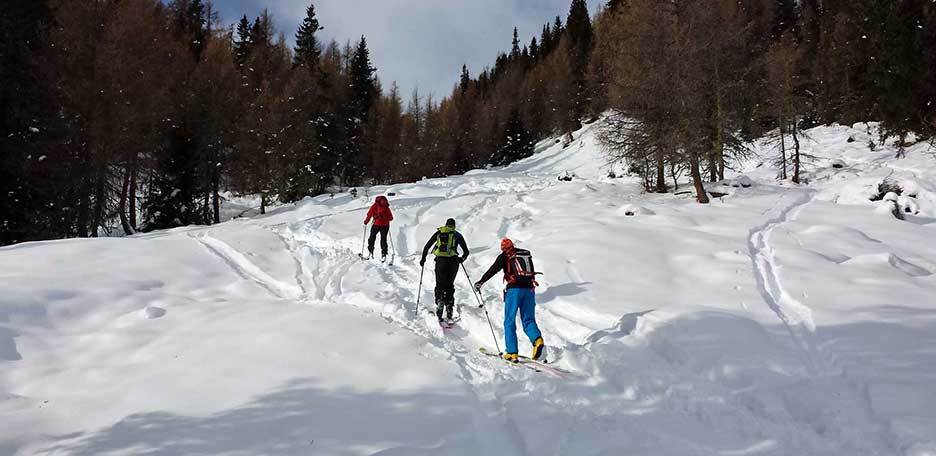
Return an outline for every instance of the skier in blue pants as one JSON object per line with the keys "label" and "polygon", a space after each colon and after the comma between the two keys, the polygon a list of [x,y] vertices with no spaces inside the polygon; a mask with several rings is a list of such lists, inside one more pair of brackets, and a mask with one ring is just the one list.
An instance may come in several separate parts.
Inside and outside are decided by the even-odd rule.
{"label": "skier in blue pants", "polygon": [[506,351],[503,356],[507,361],[518,362],[518,344],[516,332],[516,318],[519,310],[523,329],[533,347],[531,359],[546,362],[546,349],[542,335],[535,319],[535,286],[535,272],[530,251],[516,248],[510,239],[505,239],[500,242],[502,252],[497,258],[494,263],[474,286],[479,293],[484,283],[491,279],[497,272],[503,271],[506,284],[505,297],[505,315],[504,326]]}

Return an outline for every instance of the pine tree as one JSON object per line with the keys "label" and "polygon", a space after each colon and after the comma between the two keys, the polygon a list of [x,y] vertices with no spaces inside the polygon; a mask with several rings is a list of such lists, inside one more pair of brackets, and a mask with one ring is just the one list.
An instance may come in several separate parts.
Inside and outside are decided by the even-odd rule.
{"label": "pine tree", "polygon": [[199,213],[196,200],[203,190],[198,187],[197,169],[199,169],[196,156],[198,147],[191,139],[191,133],[177,130],[173,132],[167,154],[162,155],[157,164],[143,209],[144,215],[144,230],[149,231],[176,227],[204,222]]}
{"label": "pine tree", "polygon": [[49,48],[49,32],[53,22],[52,10],[48,0],[14,0],[3,6],[4,12],[0,14],[0,246],[24,241],[74,235],[76,230],[67,214],[65,198],[79,177],[70,172],[72,163],[67,156],[59,158],[54,154],[56,109],[51,101],[56,89],[46,78],[42,77],[41,62]]}
{"label": "pine tree", "polygon": [[184,41],[188,43],[193,56],[198,60],[201,56],[206,46],[209,33],[207,28],[208,24],[207,10],[202,0],[172,0],[169,4],[169,8],[174,12],[175,18],[175,28],[178,33],[185,36]]}
{"label": "pine tree", "polygon": [[497,156],[492,160],[496,165],[505,165],[518,160],[528,157],[533,154],[534,148],[534,141],[531,135],[524,125],[518,108],[513,108],[510,112],[510,116],[504,131],[502,141],[502,145],[498,152]]}
{"label": "pine tree", "polygon": [[516,60],[520,55],[521,50],[520,49],[520,44],[518,34],[518,29],[515,27],[513,31],[512,47],[510,56],[512,60]]}
{"label": "pine tree", "polygon": [[296,43],[294,55],[294,64],[311,70],[317,67],[321,53],[321,50],[316,35],[317,31],[324,30],[316,16],[314,5],[310,4],[307,9],[307,13],[305,18],[299,28],[296,35]]}
{"label": "pine tree", "polygon": [[460,79],[459,88],[461,95],[464,97],[470,86],[471,80],[470,74],[468,70],[466,63],[462,68],[462,71]]}
{"label": "pine tree", "polygon": [[243,67],[245,65],[251,49],[251,25],[246,15],[244,15],[236,27],[236,33],[234,37],[234,43],[235,61],[239,67]]}
{"label": "pine tree", "polygon": [[550,24],[546,24],[543,28],[540,40],[543,55],[548,55],[552,50],[552,43],[553,39],[552,34],[552,30]]}
{"label": "pine tree", "polygon": [[584,114],[589,103],[586,79],[585,75],[587,70],[593,42],[593,29],[585,0],[573,0],[571,5],[566,27],[567,50],[572,68],[573,88],[574,98],[571,105],[571,109],[565,122],[564,129],[569,132],[578,129],[581,125],[580,121]]}
{"label": "pine tree", "polygon": [[351,91],[351,103],[355,111],[355,115],[362,121],[366,121],[368,114],[377,94],[376,85],[374,73],[377,69],[372,66],[367,45],[366,38],[362,36],[352,58],[349,70],[349,83]]}
{"label": "pine tree", "polygon": [[264,14],[256,18],[252,26],[251,26],[249,35],[250,39],[251,47],[258,46],[266,46],[271,42],[269,18],[264,11]]}
{"label": "pine tree", "polygon": [[349,183],[360,183],[364,176],[369,154],[368,145],[365,141],[368,133],[368,122],[370,113],[378,94],[374,73],[376,69],[371,64],[366,38],[362,36],[353,54],[348,71],[349,95],[349,106],[351,110],[346,127],[348,145],[344,162],[347,167],[346,178]]}

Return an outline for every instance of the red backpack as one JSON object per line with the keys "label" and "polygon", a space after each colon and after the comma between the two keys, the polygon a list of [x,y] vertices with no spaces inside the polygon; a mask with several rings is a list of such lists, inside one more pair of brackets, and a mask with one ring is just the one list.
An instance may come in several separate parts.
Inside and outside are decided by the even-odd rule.
{"label": "red backpack", "polygon": [[535,281],[535,277],[538,273],[535,270],[531,252],[527,250],[515,248],[505,252],[507,259],[507,264],[503,279],[509,284],[528,281],[534,288],[539,284]]}

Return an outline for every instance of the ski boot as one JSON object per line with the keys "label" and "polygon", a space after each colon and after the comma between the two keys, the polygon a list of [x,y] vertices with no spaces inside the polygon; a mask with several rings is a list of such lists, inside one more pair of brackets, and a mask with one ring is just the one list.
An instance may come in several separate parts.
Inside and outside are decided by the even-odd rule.
{"label": "ski boot", "polygon": [[542,337],[538,337],[533,343],[533,348],[532,353],[530,357],[533,360],[545,363],[547,362],[546,353],[546,347],[544,341]]}
{"label": "ski boot", "polygon": [[519,358],[518,354],[512,353],[506,353],[502,355],[503,359],[509,362],[515,363],[519,363]]}
{"label": "ski boot", "polygon": [[451,325],[452,325],[456,322],[454,312],[454,304],[450,303],[446,304],[445,308],[446,312],[446,324]]}

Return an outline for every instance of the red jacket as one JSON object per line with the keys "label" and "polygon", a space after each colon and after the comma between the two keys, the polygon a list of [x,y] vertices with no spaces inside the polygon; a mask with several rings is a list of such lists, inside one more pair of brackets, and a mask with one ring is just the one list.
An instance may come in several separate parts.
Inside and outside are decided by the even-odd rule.
{"label": "red jacket", "polygon": [[364,222],[365,224],[369,223],[372,218],[375,226],[389,226],[391,222],[394,218],[387,199],[385,196],[378,196],[368,212]]}

